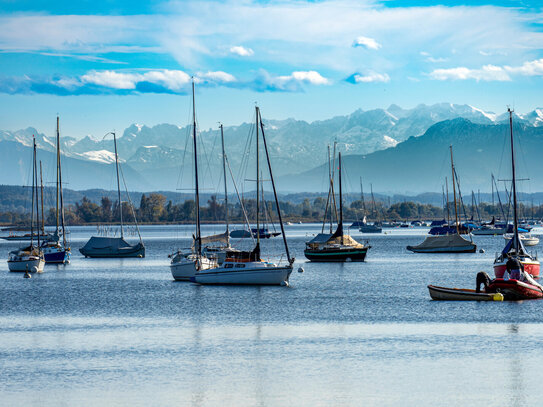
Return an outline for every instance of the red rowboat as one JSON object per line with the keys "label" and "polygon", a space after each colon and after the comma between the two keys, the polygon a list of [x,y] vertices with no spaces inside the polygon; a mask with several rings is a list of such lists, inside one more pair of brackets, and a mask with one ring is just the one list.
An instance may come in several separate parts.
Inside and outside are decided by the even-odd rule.
{"label": "red rowboat", "polygon": [[497,278],[493,280],[492,279],[485,289],[486,292],[502,293],[505,300],[517,300],[538,299],[543,298],[543,290],[540,286],[529,284],[529,283],[513,279],[505,280],[501,278]]}

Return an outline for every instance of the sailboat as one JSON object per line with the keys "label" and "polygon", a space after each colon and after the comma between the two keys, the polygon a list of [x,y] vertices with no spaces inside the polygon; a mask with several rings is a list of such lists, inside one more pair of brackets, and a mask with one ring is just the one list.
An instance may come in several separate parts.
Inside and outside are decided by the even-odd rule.
{"label": "sailboat", "polygon": [[[71,249],[68,245],[66,235],[62,186],[61,158],[60,147],[59,117],[57,115],[56,158],[56,195],[55,218],[56,222],[55,227],[55,232],[49,238],[45,239],[41,247],[44,253],[45,262],[47,263],[66,264],[70,262]],[[42,208],[43,206],[43,195],[42,197]]]}
{"label": "sailboat", "polygon": [[[11,272],[43,272],[45,262],[43,253],[40,247],[40,232],[39,209],[37,183],[36,147],[35,138],[33,141],[33,156],[32,179],[32,193],[31,216],[30,246],[9,252],[8,263],[8,267]],[[34,245],[34,219],[36,216],[37,238],[37,245]]]}
{"label": "sailboat", "polygon": [[364,261],[368,250],[371,246],[361,244],[348,235],[345,235],[343,229],[343,211],[342,188],[342,176],[341,153],[339,153],[339,218],[336,232],[324,240],[322,234],[317,236],[306,244],[304,254],[308,260],[320,262],[334,262],[357,261]]}
{"label": "sailboat", "polygon": [[[177,281],[187,281],[199,271],[217,266],[215,259],[206,257],[202,252],[202,248],[203,240],[201,236],[199,193],[199,186],[198,165],[196,120],[195,105],[195,88],[193,79],[192,83],[193,121],[192,125],[193,129],[193,143],[195,187],[196,224],[192,250],[189,253],[179,250],[169,256],[171,259],[170,268],[173,278]],[[209,242],[214,239],[209,239]]]}
{"label": "sailboat", "polygon": [[[377,221],[372,224],[367,223],[366,219],[365,215],[359,229],[361,233],[382,233],[382,228],[380,222]],[[374,216],[378,216],[378,214],[375,203],[375,199],[373,193],[372,185],[370,184],[371,195],[372,199],[372,212]],[[361,182],[361,191],[362,189],[362,180]],[[363,191],[362,194],[363,196]]]}
{"label": "sailboat", "polygon": [[[116,138],[115,131],[105,134],[104,138],[110,134],[113,135],[115,155],[116,172],[118,191],[118,199],[120,219],[120,237],[92,236],[88,242],[79,250],[85,257],[98,258],[141,258],[145,257],[145,249],[137,223],[135,213],[133,213],[137,232],[139,237],[139,242],[133,246],[124,239],[124,230],[122,204],[120,188],[119,168]],[[127,191],[128,200],[131,201]]]}
{"label": "sailboat", "polygon": [[254,249],[250,252],[239,252],[234,256],[227,258],[223,264],[219,267],[202,268],[189,280],[201,284],[240,285],[288,285],[289,278],[293,268],[294,258],[291,258],[284,230],[280,208],[275,186],[270,159],[265,136],[264,127],[258,106],[256,108],[256,229],[260,230],[260,197],[259,190],[260,186],[259,149],[259,128],[261,132],[273,191],[288,264],[283,265],[261,260],[260,239],[260,234],[256,234],[256,243]]}
{"label": "sailboat", "polygon": [[455,217],[455,225],[456,233],[439,234],[433,235],[429,234],[423,242],[416,246],[407,246],[407,250],[408,250],[418,253],[474,253],[478,247],[470,240],[465,239],[461,234],[460,227],[460,223],[458,217],[458,211],[456,193],[456,174],[454,165],[452,145],[450,147],[452,177]]}
{"label": "sailboat", "polygon": [[225,233],[207,236],[201,238],[201,244],[205,245],[202,252],[205,257],[216,260],[217,264],[220,265],[225,261],[226,257],[238,251],[238,250],[231,247],[230,240],[229,222],[228,199],[226,163],[226,154],[224,144],[224,133],[223,124],[220,124],[221,141],[222,149],[223,180],[224,184],[224,194],[225,216]]}
{"label": "sailboat", "polygon": [[535,256],[530,255],[527,251],[520,236],[518,223],[517,204],[516,181],[513,132],[512,115],[512,110],[508,109],[509,114],[510,128],[511,159],[512,173],[512,187],[513,209],[513,235],[504,248],[494,261],[494,271],[496,278],[503,278],[506,268],[506,263],[509,257],[515,257],[524,265],[524,271],[536,278],[539,278],[540,270],[540,263]]}

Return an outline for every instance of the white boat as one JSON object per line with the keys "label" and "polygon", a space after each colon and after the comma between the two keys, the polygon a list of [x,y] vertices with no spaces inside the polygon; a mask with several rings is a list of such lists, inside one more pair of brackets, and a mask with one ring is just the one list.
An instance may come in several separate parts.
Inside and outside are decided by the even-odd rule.
{"label": "white boat", "polygon": [[506,228],[498,227],[497,227],[493,225],[482,225],[479,229],[475,229],[470,232],[474,235],[504,235],[506,232]]}
{"label": "white boat", "polygon": [[[33,156],[32,179],[32,194],[31,217],[31,229],[30,233],[31,237],[31,241],[30,246],[9,252],[7,264],[8,263],[9,270],[13,272],[43,272],[45,262],[43,253],[40,247],[40,227],[39,212],[38,208],[39,204],[39,195],[37,189],[37,184],[38,180],[37,176],[36,153],[36,143],[34,138],[33,143]],[[36,218],[37,234],[37,245],[34,245],[34,221]],[[36,217],[33,216],[36,212]]]}
{"label": "white boat", "polygon": [[203,255],[199,256],[193,252],[188,254],[178,251],[172,258],[170,267],[173,278],[177,281],[189,281],[191,277],[194,277],[198,270],[205,270],[217,267],[217,263],[213,259],[209,259]]}
{"label": "white boat", "polygon": [[45,263],[43,253],[36,247],[31,246],[29,247],[9,252],[8,263],[9,272],[33,272],[42,273]]}
{"label": "white boat", "polygon": [[262,261],[260,254],[260,234],[257,232],[255,248],[250,252],[239,252],[226,259],[220,267],[201,269],[189,280],[201,284],[248,285],[287,285],[293,269],[294,258],[290,256],[274,182],[264,131],[264,127],[261,120],[259,108],[256,106],[256,153],[257,157],[256,176],[256,230],[260,229],[260,195],[259,191],[260,185],[259,158],[259,130],[261,130],[269,171],[270,179],[273,189],[276,206],[288,263],[283,265]]}
{"label": "white boat", "polygon": [[[522,242],[525,246],[534,246],[538,244],[540,239],[530,234],[519,234],[519,237]],[[512,239],[514,235],[512,234],[505,234],[504,237],[505,240],[508,241]]]}
{"label": "white boat", "polygon": [[179,250],[169,256],[171,258],[170,269],[174,280],[179,281],[187,281],[196,274],[199,270],[206,270],[210,268],[217,267],[216,261],[207,258],[202,252],[202,243],[200,219],[199,190],[198,164],[196,123],[195,106],[195,99],[194,80],[192,86],[193,124],[192,122],[193,138],[194,170],[195,178],[195,193],[196,215],[196,228],[191,249],[187,252],[183,252]]}
{"label": "white boat", "polygon": [[201,270],[193,277],[189,280],[200,284],[239,285],[275,285],[288,284],[289,277],[293,269],[292,265],[279,266],[273,263],[261,261],[241,262],[226,260],[221,267]]}

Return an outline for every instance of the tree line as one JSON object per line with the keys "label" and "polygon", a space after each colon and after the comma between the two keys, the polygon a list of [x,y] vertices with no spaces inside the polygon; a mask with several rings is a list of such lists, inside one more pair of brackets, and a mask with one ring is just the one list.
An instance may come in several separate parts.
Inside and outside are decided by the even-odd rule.
{"label": "tree line", "polygon": [[[454,220],[454,203],[449,203],[449,210],[429,204],[423,204],[409,201],[396,203],[389,206],[382,202],[371,202],[358,200],[344,206],[344,218],[345,222],[360,221],[366,216],[369,222],[379,220],[400,221],[442,219],[449,217]],[[131,221],[135,215],[139,223],[194,223],[196,206],[194,200],[186,200],[180,203],[174,203],[161,193],[142,194],[138,207],[133,207],[126,202],[122,202],[123,218],[127,221]],[[104,196],[98,204],[85,196],[78,202],[65,208],[65,221],[67,225],[96,224],[117,223],[120,217],[119,202]],[[326,211],[328,220],[332,208],[332,219],[336,222],[336,208],[332,205],[327,205],[327,200],[321,196],[312,200],[304,199],[301,203],[279,202],[285,221],[321,222]],[[470,218],[488,220],[493,216],[504,218],[510,210],[494,205],[484,203],[477,206],[459,205],[458,209],[463,220]],[[224,222],[226,209],[224,202],[219,201],[216,196],[212,196],[200,209],[201,222]],[[24,225],[29,224],[30,214],[16,211],[0,212],[0,222],[4,224]],[[262,206],[261,218],[270,221],[277,221],[275,202],[267,200]],[[229,219],[233,222],[245,222],[242,206],[237,202],[228,205]],[[543,206],[529,207],[521,203],[520,212],[523,217],[543,218]],[[244,199],[244,206],[249,220],[253,222],[256,217],[256,199]],[[54,225],[56,217],[55,208],[48,208],[45,212],[45,225]]]}

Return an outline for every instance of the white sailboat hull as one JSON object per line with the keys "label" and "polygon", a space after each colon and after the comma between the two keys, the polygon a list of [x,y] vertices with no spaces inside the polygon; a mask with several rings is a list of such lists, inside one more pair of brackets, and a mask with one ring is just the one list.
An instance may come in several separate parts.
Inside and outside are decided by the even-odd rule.
{"label": "white sailboat hull", "polygon": [[269,266],[265,267],[250,267],[243,269],[232,269],[218,268],[201,271],[191,278],[191,281],[201,284],[236,285],[283,285],[287,283],[292,270],[292,266]]}
{"label": "white sailboat hull", "polygon": [[201,256],[199,263],[196,255],[190,255],[186,257],[178,256],[174,257],[170,265],[170,269],[174,280],[179,281],[189,281],[198,271],[198,269],[202,270],[206,270],[213,267],[217,264],[211,260]]}
{"label": "white sailboat hull", "polygon": [[29,258],[31,259],[13,260],[8,260],[8,265],[9,271],[14,272],[35,272],[39,273],[43,272],[45,262],[43,258]]}

